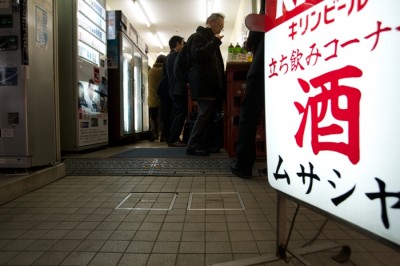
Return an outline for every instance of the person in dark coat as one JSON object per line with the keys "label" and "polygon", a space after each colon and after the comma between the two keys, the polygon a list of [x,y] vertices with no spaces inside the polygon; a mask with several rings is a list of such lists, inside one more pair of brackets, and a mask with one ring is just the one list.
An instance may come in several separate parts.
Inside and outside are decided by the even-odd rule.
{"label": "person in dark coat", "polygon": [[[253,60],[248,71],[246,78],[246,89],[244,99],[241,106],[240,111],[238,133],[236,147],[237,160],[232,161],[230,164],[230,168],[233,174],[245,179],[251,179],[253,165],[256,159],[256,150],[255,143],[257,127],[257,121],[265,105],[264,90],[265,85],[264,84],[265,71],[264,62],[264,32],[259,32],[251,31],[247,40],[247,46],[250,51],[253,51]],[[265,1],[260,1],[262,2],[260,14],[264,14]]]}
{"label": "person in dark coat", "polygon": [[169,82],[167,73],[166,60],[165,60],[163,64],[163,77],[159,84],[158,93],[160,99],[161,127],[161,131],[160,142],[166,142],[169,138],[169,136],[171,120],[173,104],[170,94],[169,89]]}
{"label": "person in dark coat", "polygon": [[189,74],[189,81],[192,100],[197,101],[198,109],[198,116],[190,136],[187,146],[187,154],[192,155],[208,155],[209,151],[209,139],[210,131],[218,106],[222,101],[224,93],[224,64],[220,49],[222,42],[223,35],[220,34],[224,27],[224,15],[219,13],[213,13],[207,18],[206,27],[199,26],[194,34],[189,37],[187,44],[187,48],[191,64],[191,68]]}
{"label": "person in dark coat", "polygon": [[172,114],[170,127],[169,138],[167,141],[169,147],[184,147],[187,145],[181,141],[180,137],[188,111],[188,95],[186,81],[182,80],[174,75],[173,70],[175,61],[179,52],[180,52],[184,45],[184,38],[176,35],[171,37],[169,44],[171,51],[169,55],[167,56],[166,67],[169,83],[169,90],[170,94],[173,104]]}

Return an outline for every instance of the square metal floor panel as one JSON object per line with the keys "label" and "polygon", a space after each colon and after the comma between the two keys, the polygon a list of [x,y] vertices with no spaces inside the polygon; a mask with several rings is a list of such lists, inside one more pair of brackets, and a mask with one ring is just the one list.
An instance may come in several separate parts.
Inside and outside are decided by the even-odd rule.
{"label": "square metal floor panel", "polygon": [[216,192],[214,193],[191,193],[189,199],[188,210],[245,210],[244,204],[238,192]]}
{"label": "square metal floor panel", "polygon": [[130,193],[115,209],[136,210],[171,210],[175,202],[178,193]]}

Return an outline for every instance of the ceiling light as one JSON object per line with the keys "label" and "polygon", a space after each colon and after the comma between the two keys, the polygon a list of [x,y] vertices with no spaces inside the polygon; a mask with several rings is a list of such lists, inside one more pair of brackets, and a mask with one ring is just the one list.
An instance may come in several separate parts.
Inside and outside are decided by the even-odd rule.
{"label": "ceiling light", "polygon": [[143,20],[147,27],[150,27],[151,25],[151,24],[150,20],[141,3],[139,0],[132,0],[135,6],[137,11],[139,12],[139,16],[141,16]]}
{"label": "ceiling light", "polygon": [[206,18],[208,18],[213,12],[213,0],[206,0]]}
{"label": "ceiling light", "polygon": [[161,50],[162,49],[164,48],[163,43],[158,33],[159,32],[154,32],[153,35],[154,38],[158,44]]}

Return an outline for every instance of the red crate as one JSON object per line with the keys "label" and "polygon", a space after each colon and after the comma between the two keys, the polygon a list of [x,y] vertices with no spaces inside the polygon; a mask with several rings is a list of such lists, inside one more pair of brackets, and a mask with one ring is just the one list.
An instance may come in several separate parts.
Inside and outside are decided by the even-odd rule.
{"label": "red crate", "polygon": [[228,113],[240,112],[240,108],[243,101],[244,96],[232,96],[234,97],[227,98],[226,105],[226,109]]}
{"label": "red crate", "polygon": [[256,157],[259,158],[265,158],[266,156],[266,135],[265,126],[263,125],[259,125],[258,127],[257,125],[256,138]]}
{"label": "red crate", "polygon": [[232,82],[227,82],[227,88],[229,88],[229,90],[227,92],[227,96],[233,97],[234,96],[244,96],[246,88],[246,83],[243,81],[234,81]]}
{"label": "red crate", "polygon": [[[225,117],[224,126],[224,146],[230,157],[236,157],[236,149],[237,137],[239,121],[239,113],[236,113],[228,117]],[[265,158],[266,156],[266,134],[264,123],[257,126],[255,143],[256,145],[256,157]]]}
{"label": "red crate", "polygon": [[259,158],[266,158],[266,144],[265,140],[259,140],[257,141],[256,142],[256,157]]}
{"label": "red crate", "polygon": [[226,139],[225,137],[226,143],[225,141],[226,145],[225,148],[228,153],[229,156],[232,157],[236,157],[236,152],[237,134],[237,127],[228,127],[227,130]]}

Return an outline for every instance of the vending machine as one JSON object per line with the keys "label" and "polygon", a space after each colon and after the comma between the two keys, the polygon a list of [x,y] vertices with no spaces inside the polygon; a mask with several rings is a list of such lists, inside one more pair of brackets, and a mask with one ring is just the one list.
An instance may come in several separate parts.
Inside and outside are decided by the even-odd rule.
{"label": "vending machine", "polygon": [[59,148],[57,134],[57,106],[56,102],[53,29],[53,1],[45,0],[30,1],[26,0],[2,0],[0,4],[0,168],[28,168],[54,165],[59,162]]}
{"label": "vending machine", "polygon": [[109,105],[109,140],[111,144],[117,144],[123,141],[140,138],[139,134],[145,131],[148,126],[144,121],[144,115],[148,116],[147,111],[148,107],[145,103],[147,98],[147,69],[148,67],[147,58],[143,53],[138,46],[138,36],[137,32],[124,15],[121,10],[107,11],[108,42],[107,51],[108,59],[108,73],[109,91],[108,95]]}
{"label": "vending machine", "polygon": [[105,0],[71,0],[69,1],[58,1],[58,5],[59,57],[60,85],[60,108],[61,148],[63,152],[77,151],[104,146],[108,144],[108,102],[107,57],[107,37]]}

